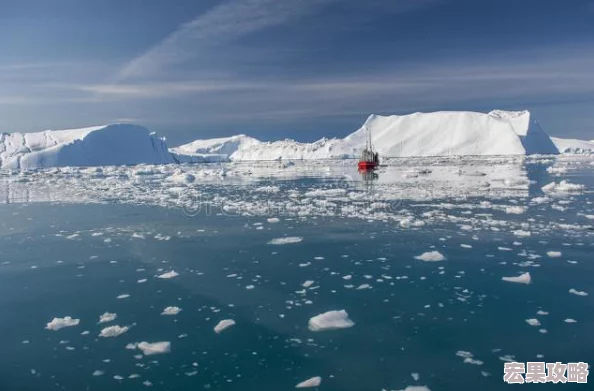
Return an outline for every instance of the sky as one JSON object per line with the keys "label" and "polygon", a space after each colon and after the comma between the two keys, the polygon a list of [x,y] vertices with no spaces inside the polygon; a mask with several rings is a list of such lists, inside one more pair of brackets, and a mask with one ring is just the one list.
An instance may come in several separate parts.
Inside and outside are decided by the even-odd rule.
{"label": "sky", "polygon": [[166,136],[170,147],[196,139],[245,133],[265,140],[291,138],[308,142],[324,137],[344,136],[360,127],[369,114],[405,114],[419,111],[464,110],[488,112],[493,109],[530,110],[549,135],[594,140],[594,0],[172,0],[0,0],[0,131],[9,132],[72,128],[118,122],[134,122]]}

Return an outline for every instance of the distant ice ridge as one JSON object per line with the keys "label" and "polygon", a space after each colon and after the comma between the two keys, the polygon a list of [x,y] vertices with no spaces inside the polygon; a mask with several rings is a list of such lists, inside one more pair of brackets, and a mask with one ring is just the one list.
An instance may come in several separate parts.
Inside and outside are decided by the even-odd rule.
{"label": "distant ice ridge", "polygon": [[46,167],[123,165],[175,163],[175,159],[168,149],[165,141],[151,133],[145,128],[140,126],[127,124],[113,124],[79,129],[61,130],[50,130],[34,133],[0,133],[0,168],[9,169],[25,169]]}

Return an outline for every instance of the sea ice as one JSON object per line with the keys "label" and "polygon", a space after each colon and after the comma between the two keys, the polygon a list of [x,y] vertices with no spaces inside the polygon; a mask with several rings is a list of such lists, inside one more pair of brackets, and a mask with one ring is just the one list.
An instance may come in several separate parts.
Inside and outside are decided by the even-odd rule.
{"label": "sea ice", "polygon": [[170,352],[171,346],[170,342],[166,341],[151,343],[145,342],[141,342],[136,345],[138,349],[142,351],[145,356],[166,353]]}
{"label": "sea ice", "polygon": [[218,334],[227,329],[231,327],[236,324],[234,320],[230,319],[224,319],[226,320],[222,320],[214,327],[214,331]]}
{"label": "sea ice", "polygon": [[162,315],[167,315],[171,316],[176,315],[181,311],[181,308],[174,306],[169,306],[165,308],[161,314]]}
{"label": "sea ice", "polygon": [[111,313],[107,312],[100,316],[98,324],[110,322],[116,319],[117,318],[117,314],[115,313]]}
{"label": "sea ice", "polygon": [[525,320],[528,325],[536,327],[541,325],[541,324],[539,320],[534,318],[530,318],[532,319],[527,319]]}
{"label": "sea ice", "polygon": [[113,325],[115,326],[110,326],[103,329],[101,331],[99,335],[101,337],[107,338],[112,337],[116,337],[125,333],[130,329],[126,326],[122,327],[118,326],[120,325]]}
{"label": "sea ice", "polygon": [[355,324],[349,317],[347,312],[344,310],[333,310],[318,315],[311,318],[308,326],[311,331],[323,331],[341,329],[353,327]]}
{"label": "sea ice", "polygon": [[515,277],[502,277],[503,282],[504,281],[517,283],[530,284],[531,282],[531,277],[529,272],[527,272]]}
{"label": "sea ice", "polygon": [[561,257],[562,255],[563,254],[559,251],[548,251],[547,254],[548,257],[553,258]]}
{"label": "sea ice", "polygon": [[318,387],[321,383],[321,377],[317,376],[318,377],[313,377],[297,384],[294,388],[303,388]]}
{"label": "sea ice", "polygon": [[117,296],[116,299],[125,299],[130,297],[130,294],[121,294]]}
{"label": "sea ice", "polygon": [[51,322],[47,323],[46,327],[44,327],[48,330],[56,331],[66,327],[71,327],[76,326],[80,323],[80,319],[74,319],[69,316],[67,316],[63,318],[54,318]]}
{"label": "sea ice", "polygon": [[588,293],[584,291],[579,291],[573,288],[572,287],[569,291],[569,293],[579,296],[588,296]]}
{"label": "sea ice", "polygon": [[179,274],[173,270],[172,271],[164,273],[158,276],[157,278],[164,279],[170,279],[179,276]]}
{"label": "sea ice", "polygon": [[426,262],[430,262],[443,261],[445,258],[440,252],[436,251],[429,251],[431,252],[426,252],[418,256],[415,256],[415,259],[421,260]]}
{"label": "sea ice", "polygon": [[302,241],[304,239],[301,237],[285,237],[281,238],[276,238],[269,241],[268,244],[275,245],[280,245],[298,243]]}

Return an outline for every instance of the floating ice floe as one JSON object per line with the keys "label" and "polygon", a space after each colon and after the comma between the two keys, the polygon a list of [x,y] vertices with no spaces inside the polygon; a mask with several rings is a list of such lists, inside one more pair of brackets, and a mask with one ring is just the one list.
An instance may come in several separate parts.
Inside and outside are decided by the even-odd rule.
{"label": "floating ice floe", "polygon": [[104,375],[104,371],[99,370],[95,370],[92,375],[92,376],[96,376],[96,377]]}
{"label": "floating ice floe", "polygon": [[276,223],[280,222],[280,219],[278,218],[268,218],[267,221],[269,223]]}
{"label": "floating ice floe", "polygon": [[308,325],[310,331],[321,331],[334,330],[348,328],[353,327],[355,324],[349,317],[347,312],[344,310],[333,310],[318,315],[311,318]]}
{"label": "floating ice floe", "polygon": [[426,386],[407,386],[406,388],[401,390],[396,390],[399,391],[432,391]]}
{"label": "floating ice floe", "polygon": [[502,280],[508,282],[521,283],[526,284],[530,284],[531,282],[531,276],[529,272],[527,272],[515,277],[502,277]]}
{"label": "floating ice floe", "polygon": [[548,257],[553,258],[557,258],[562,256],[562,253],[559,251],[549,251],[546,253]]}
{"label": "floating ice floe", "polygon": [[530,318],[532,319],[527,319],[525,320],[528,325],[536,327],[541,325],[541,324],[539,320],[534,318]]}
{"label": "floating ice floe", "polygon": [[142,351],[145,356],[152,355],[168,353],[170,352],[171,346],[170,342],[166,341],[159,342],[152,343],[144,342],[140,342],[135,346]]}
{"label": "floating ice floe", "polygon": [[522,237],[529,237],[531,236],[531,232],[530,231],[520,230],[516,230],[512,232],[515,236]]}
{"label": "floating ice floe", "polygon": [[318,387],[321,383],[321,377],[317,376],[316,376],[301,382],[296,385],[295,388],[305,388]]}
{"label": "floating ice floe", "polygon": [[571,288],[570,290],[569,288],[569,293],[579,296],[588,296],[588,293],[584,291],[579,291],[573,288]]}
{"label": "floating ice floe", "polygon": [[577,323],[577,320],[570,318],[568,318],[563,321],[566,323]]}
{"label": "floating ice floe", "polygon": [[170,279],[179,276],[179,274],[173,270],[172,271],[164,273],[158,276],[157,277],[157,278],[164,279]]}
{"label": "floating ice floe", "polygon": [[99,323],[107,323],[113,321],[117,318],[117,314],[116,313],[112,313],[106,312],[104,314],[100,316],[98,324]]}
{"label": "floating ice floe", "polygon": [[181,310],[182,309],[176,306],[169,306],[165,308],[161,314],[162,315],[166,315],[170,316],[177,315]]}
{"label": "floating ice floe", "polygon": [[526,207],[518,206],[507,206],[505,209],[505,213],[510,214],[521,214],[525,213],[527,209]]}
{"label": "floating ice floe", "polygon": [[71,327],[76,326],[80,323],[80,319],[74,319],[69,316],[67,316],[63,318],[54,318],[51,322],[47,323],[45,329],[55,331],[59,330],[66,327]]}
{"label": "floating ice floe", "polygon": [[308,280],[306,281],[301,285],[305,288],[308,288],[314,284],[314,281],[310,280]]}
{"label": "floating ice floe", "polygon": [[130,297],[130,294],[121,294],[117,296],[116,299],[125,299]]}
{"label": "floating ice floe", "polygon": [[581,184],[572,184],[564,180],[558,183],[554,182],[542,187],[542,191],[546,193],[576,193],[580,192],[584,190],[585,186]]}
{"label": "floating ice floe", "polygon": [[301,237],[284,237],[282,238],[276,238],[269,241],[268,244],[275,245],[293,244],[301,242],[304,239]]}
{"label": "floating ice floe", "polygon": [[127,326],[121,327],[118,325],[113,325],[115,326],[110,326],[103,329],[101,331],[99,335],[101,337],[107,338],[112,337],[116,337],[121,335],[127,332],[130,329]]}
{"label": "floating ice floe", "polygon": [[445,260],[445,258],[440,252],[436,251],[429,251],[431,252],[426,252],[418,256],[413,257],[415,258],[415,259],[427,262],[434,262],[441,261]]}
{"label": "floating ice floe", "polygon": [[224,319],[226,320],[222,320],[214,327],[214,331],[218,334],[227,329],[231,327],[236,324],[234,320],[230,319]]}

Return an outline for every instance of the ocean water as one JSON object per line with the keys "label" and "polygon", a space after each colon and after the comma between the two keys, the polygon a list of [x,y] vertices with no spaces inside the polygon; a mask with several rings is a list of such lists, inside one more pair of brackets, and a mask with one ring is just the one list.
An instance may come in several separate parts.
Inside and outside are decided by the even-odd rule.
{"label": "ocean water", "polygon": [[[431,390],[497,390],[507,387],[502,378],[505,361],[592,362],[594,358],[594,260],[594,180],[592,158],[528,158],[391,160],[374,175],[359,176],[349,162],[229,164],[223,165],[68,168],[0,174],[0,336],[0,390],[282,390],[319,375],[322,380],[319,390],[402,390],[409,386],[424,386]],[[333,310],[345,310],[354,325],[344,329],[313,331],[307,327],[311,317]],[[146,356],[137,343],[170,342],[170,351]],[[45,328],[54,318],[78,318],[76,325],[55,330]],[[531,274],[531,285],[502,281],[527,272]],[[102,330],[115,325],[126,328],[119,336],[100,337]],[[424,261],[416,258],[433,250],[444,256],[442,261]],[[217,334],[213,328],[223,319],[234,319],[235,325]],[[587,389],[588,385],[545,385],[539,388]],[[118,314],[113,321],[98,323],[103,313]],[[176,315],[162,315],[167,306],[182,309]],[[158,278],[172,271],[173,278]]]}

